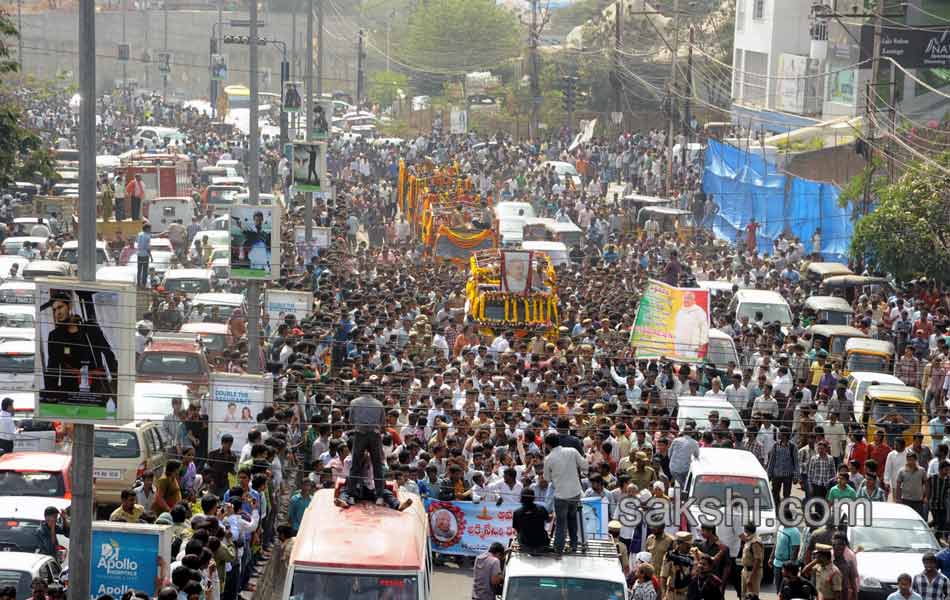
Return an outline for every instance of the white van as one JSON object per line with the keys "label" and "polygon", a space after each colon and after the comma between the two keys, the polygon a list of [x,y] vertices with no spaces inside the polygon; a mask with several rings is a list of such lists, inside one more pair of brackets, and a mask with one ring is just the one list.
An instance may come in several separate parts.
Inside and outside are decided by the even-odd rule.
{"label": "white van", "polygon": [[570,263],[569,251],[564,243],[548,241],[524,241],[521,245],[523,250],[543,253],[549,256],[554,266],[567,265]]}
{"label": "white van", "polygon": [[[758,516],[733,513],[732,526],[720,525],[717,529],[721,542],[727,545],[734,556],[738,554],[740,543],[739,535],[743,532],[743,516],[746,523],[752,517],[759,524],[757,532],[764,546],[766,560],[771,555],[776,539],[776,518],[768,475],[756,456],[746,450],[706,447],[700,449],[699,458],[692,461],[685,483],[683,496],[687,499],[696,499],[689,509],[697,523],[691,532],[699,539],[703,519],[700,505],[706,500],[705,510],[719,506],[720,513],[728,500],[727,491],[731,491],[731,498],[740,498],[751,505],[755,499],[759,502],[760,511]],[[766,568],[766,572],[770,573],[772,569]]]}
{"label": "white van", "polygon": [[[709,329],[709,335],[708,348],[705,359],[705,363],[714,365],[718,370],[724,370],[731,360],[738,368],[739,360],[734,340],[730,336],[718,329]],[[729,382],[723,382],[724,386]]]}
{"label": "white van", "polygon": [[177,220],[181,220],[182,224],[186,227],[190,225],[195,214],[194,201],[189,197],[180,196],[176,197],[157,197],[146,201],[147,207],[146,213],[154,235],[166,232],[169,225]]}
{"label": "white van", "polygon": [[553,598],[589,598],[593,600],[625,600],[627,596],[626,581],[616,548],[611,540],[587,540],[587,550],[564,554],[559,558],[552,554],[531,554],[521,551],[517,543],[512,543],[505,568],[502,600],[535,600]]}
{"label": "white van", "polygon": [[[58,261],[68,263],[72,265],[78,265],[79,257],[79,250],[78,241],[73,240],[64,242],[64,243],[57,256]],[[115,264],[108,251],[106,242],[97,240],[96,243],[96,263],[98,266],[111,265]]]}
{"label": "white van", "polygon": [[762,312],[764,323],[771,323],[777,321],[784,326],[792,325],[792,314],[788,302],[780,293],[770,290],[740,289],[734,295],[729,306],[730,311],[735,312],[737,320],[746,315],[752,323],[756,320],[756,313]]}
{"label": "white van", "polygon": [[523,202],[513,202],[505,201],[495,205],[494,210],[498,236],[502,245],[515,246],[520,245],[524,238],[523,230],[526,220],[535,217],[534,209],[531,204]]}

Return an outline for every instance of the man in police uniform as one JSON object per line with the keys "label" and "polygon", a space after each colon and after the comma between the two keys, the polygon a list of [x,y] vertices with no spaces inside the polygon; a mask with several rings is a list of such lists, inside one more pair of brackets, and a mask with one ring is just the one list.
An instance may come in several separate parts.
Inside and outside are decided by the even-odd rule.
{"label": "man in police uniform", "polygon": [[742,597],[747,599],[750,595],[758,597],[763,573],[764,547],[756,532],[756,525],[750,522],[745,525],[744,533],[740,536],[743,542],[743,547],[740,556]]}
{"label": "man in police uniform", "polygon": [[658,573],[660,573],[663,565],[664,559],[666,555],[672,547],[674,540],[673,536],[666,532],[664,526],[659,526],[651,527],[651,532],[646,541],[646,551],[651,554],[651,561]]}
{"label": "man in police uniform", "polygon": [[693,540],[692,533],[682,531],[675,534],[675,545],[665,556],[662,564],[661,577],[664,591],[664,600],[686,600],[692,570],[694,562],[690,552]]}

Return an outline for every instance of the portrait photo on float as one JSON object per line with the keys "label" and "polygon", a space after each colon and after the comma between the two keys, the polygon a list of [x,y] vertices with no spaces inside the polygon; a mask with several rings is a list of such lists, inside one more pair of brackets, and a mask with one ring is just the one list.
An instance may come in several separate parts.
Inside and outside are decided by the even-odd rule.
{"label": "portrait photo on float", "polygon": [[120,374],[118,370],[120,349],[118,345],[122,328],[120,293],[109,291],[99,291],[38,286],[37,338],[40,355],[37,361],[41,374],[38,381],[40,405],[71,405],[90,409],[80,416],[90,418],[109,418],[115,416]]}

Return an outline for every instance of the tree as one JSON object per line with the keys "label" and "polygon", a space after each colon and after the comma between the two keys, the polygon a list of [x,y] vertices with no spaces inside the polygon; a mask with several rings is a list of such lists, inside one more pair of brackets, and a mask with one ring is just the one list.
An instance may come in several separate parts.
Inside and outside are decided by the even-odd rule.
{"label": "tree", "polygon": [[396,100],[398,91],[408,94],[409,81],[407,76],[400,73],[389,71],[379,71],[372,74],[369,85],[368,94],[371,101],[383,108],[387,107],[393,104]]}
{"label": "tree", "polygon": [[33,180],[36,173],[48,177],[54,174],[52,156],[48,149],[42,148],[41,140],[35,132],[22,124],[24,119],[20,100],[14,93],[20,87],[12,81],[18,71],[18,63],[11,58],[9,40],[18,36],[16,28],[6,13],[0,11],[0,187],[4,187],[17,180]]}
{"label": "tree", "polygon": [[875,210],[857,222],[852,242],[852,253],[858,257],[864,257],[871,267],[893,274],[900,282],[923,276],[946,282],[950,276],[950,153],[944,153],[932,161],[914,164],[894,183],[877,187],[878,204]]}
{"label": "tree", "polygon": [[487,70],[518,55],[520,51],[521,39],[519,22],[515,14],[497,5],[495,0],[430,0],[426,2],[418,2],[415,10],[410,16],[408,25],[397,46],[396,58],[416,70],[438,76],[462,76],[467,72]]}

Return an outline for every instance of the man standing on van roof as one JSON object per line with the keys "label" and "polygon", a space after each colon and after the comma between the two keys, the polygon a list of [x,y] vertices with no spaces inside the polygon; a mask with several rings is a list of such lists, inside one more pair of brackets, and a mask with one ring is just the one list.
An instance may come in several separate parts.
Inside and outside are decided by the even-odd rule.
{"label": "man standing on van roof", "polygon": [[385,423],[385,408],[379,400],[368,396],[361,396],[351,401],[349,409],[349,421],[354,427],[353,435],[352,460],[349,477],[347,477],[345,492],[340,494],[340,499],[350,505],[354,504],[359,495],[360,477],[364,471],[364,452],[369,451],[374,481],[374,488],[377,494],[381,494],[385,488],[385,482],[383,478],[383,465],[381,431]]}
{"label": "man standing on van roof", "polygon": [[554,486],[555,501],[554,505],[556,518],[555,527],[555,551],[559,553],[563,552],[565,541],[565,528],[569,535],[572,548],[576,549],[578,545],[577,527],[578,511],[582,490],[579,473],[586,473],[589,467],[587,462],[576,449],[568,446],[561,446],[558,433],[550,433],[545,436],[544,442],[549,451],[544,461],[544,478]]}

